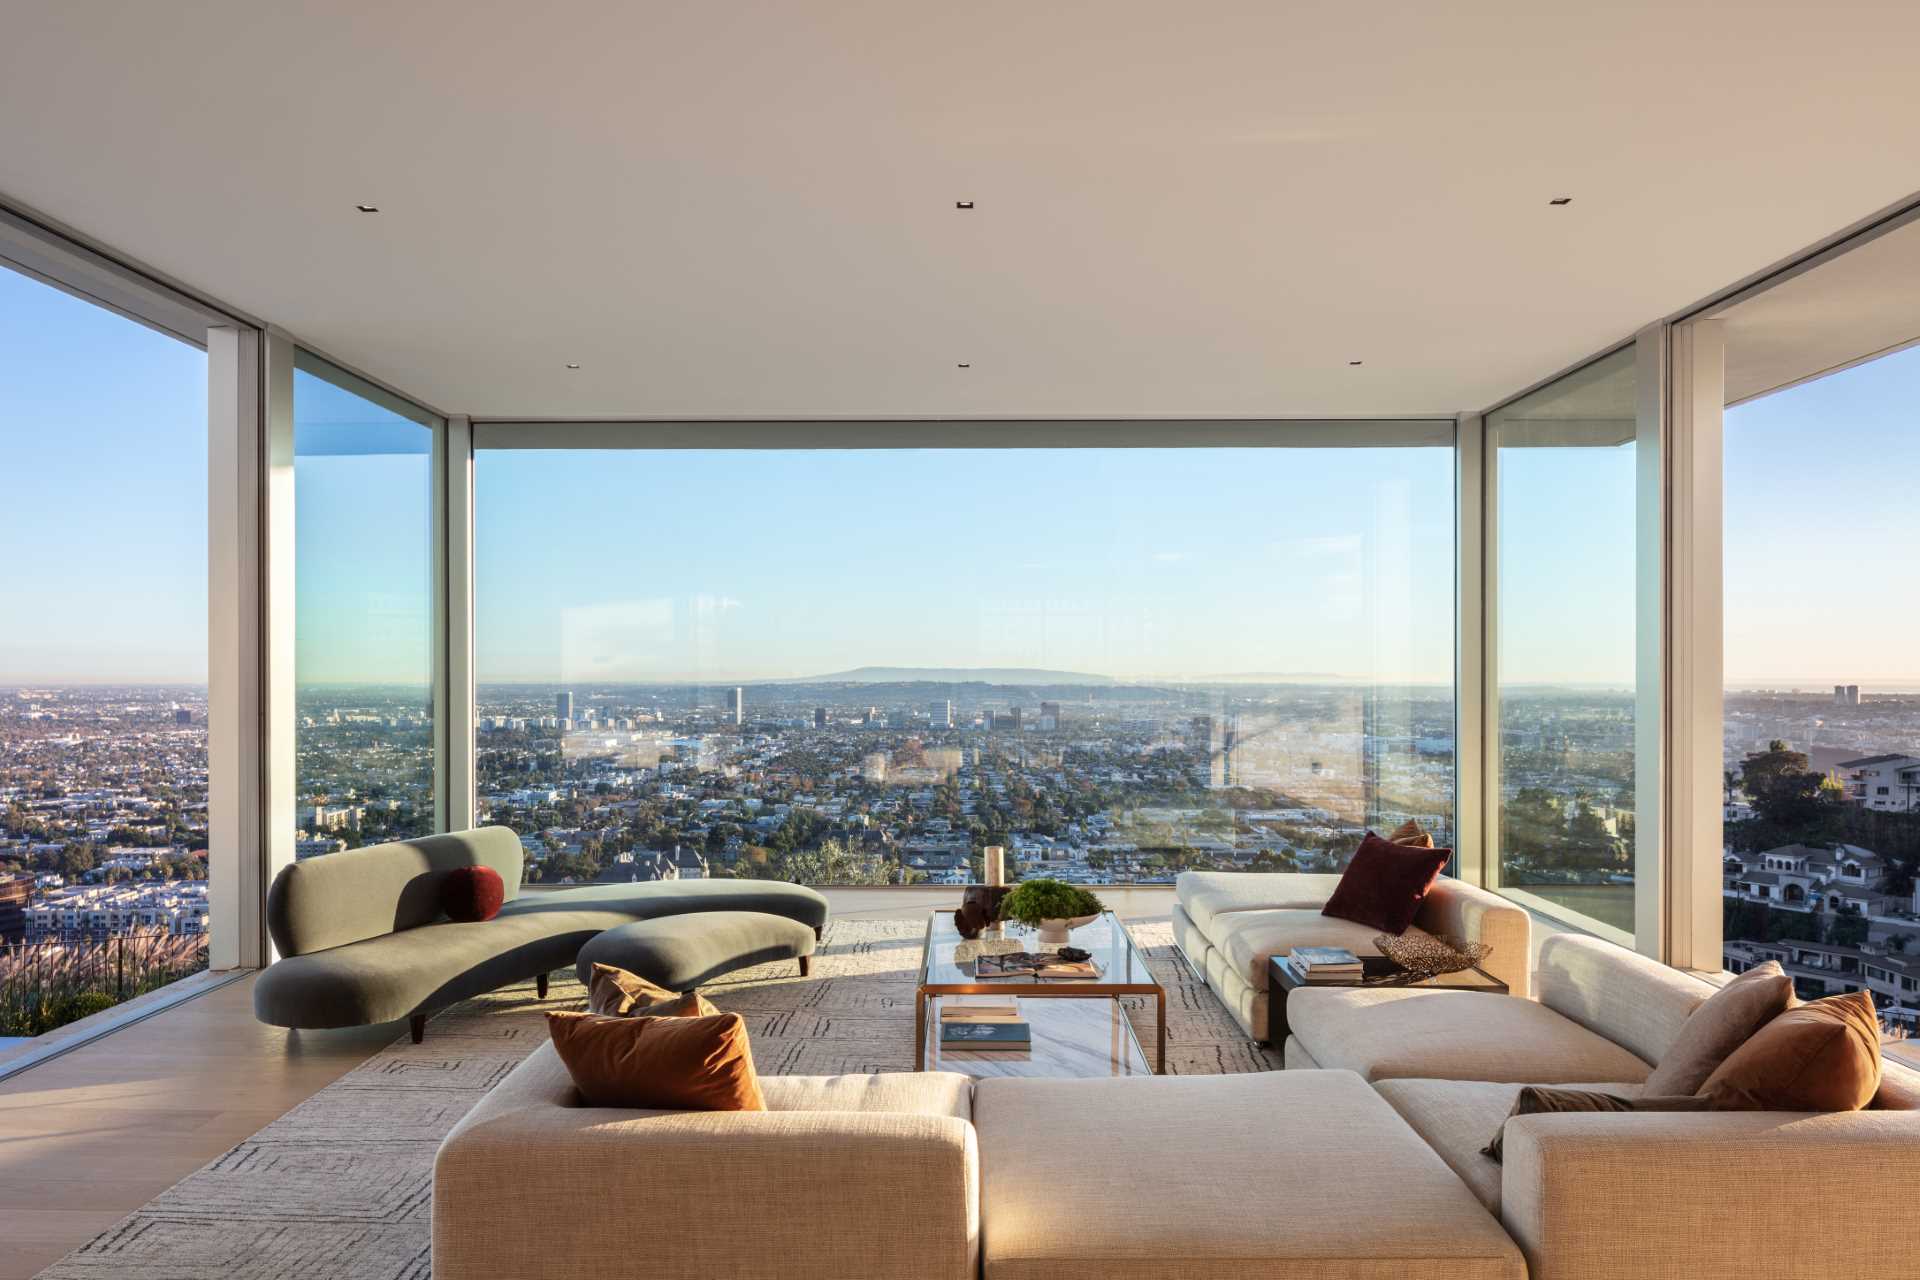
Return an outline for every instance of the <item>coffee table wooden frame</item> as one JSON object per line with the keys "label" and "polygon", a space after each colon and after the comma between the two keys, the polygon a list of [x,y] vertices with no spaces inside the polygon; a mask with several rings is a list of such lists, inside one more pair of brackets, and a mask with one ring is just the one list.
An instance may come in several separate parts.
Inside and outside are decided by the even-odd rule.
{"label": "coffee table wooden frame", "polygon": [[1128,995],[1151,995],[1156,1001],[1156,1045],[1153,1070],[1157,1075],[1165,1072],[1166,1032],[1166,993],[1161,983],[1152,980],[1144,953],[1112,911],[1103,912],[1099,921],[1115,930],[1133,956],[1139,972],[1149,977],[1143,982],[1115,982],[1106,980],[1022,979],[1005,978],[962,983],[928,981],[936,927],[939,915],[953,916],[952,908],[930,911],[921,956],[915,1000],[915,1070],[925,1070],[929,1002],[932,997],[963,995],[1012,995],[1022,998],[1075,999],[1113,999]]}

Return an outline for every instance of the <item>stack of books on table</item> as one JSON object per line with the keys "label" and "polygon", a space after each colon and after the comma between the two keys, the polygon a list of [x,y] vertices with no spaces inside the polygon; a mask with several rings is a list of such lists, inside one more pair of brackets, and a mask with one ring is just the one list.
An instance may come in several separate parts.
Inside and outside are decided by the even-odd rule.
{"label": "stack of books on table", "polygon": [[1020,1017],[1017,998],[994,996],[953,996],[941,998],[938,1011],[941,1046],[948,1048],[974,1050],[1028,1050],[1032,1047],[1030,1025]]}
{"label": "stack of books on table", "polygon": [[1363,965],[1355,953],[1343,948],[1318,947],[1295,948],[1288,955],[1288,963],[1299,980],[1308,983],[1346,984],[1358,981],[1363,975]]}

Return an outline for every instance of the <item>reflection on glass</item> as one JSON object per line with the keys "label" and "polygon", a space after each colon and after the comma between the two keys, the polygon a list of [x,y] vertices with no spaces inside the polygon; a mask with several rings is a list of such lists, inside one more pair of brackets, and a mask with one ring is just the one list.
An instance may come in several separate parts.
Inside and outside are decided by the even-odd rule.
{"label": "reflection on glass", "polygon": [[1497,480],[1497,647],[1500,791],[1498,884],[1565,918],[1629,938],[1634,932],[1636,608],[1636,400],[1634,351],[1630,348],[1576,372],[1489,417]]}
{"label": "reflection on glass", "polygon": [[477,755],[481,812],[521,832],[533,881],[737,875],[829,883],[962,883],[980,878],[983,847],[1006,846],[1012,877],[1046,875],[1087,883],[1168,882],[1182,869],[1282,870],[1341,866],[1363,828],[1417,817],[1450,843],[1453,817],[1453,500],[1450,450],[1412,448],[757,451],[480,451],[476,461]]}
{"label": "reflection on glass", "polygon": [[297,855],[307,856],[431,832],[433,825],[432,429],[346,387],[347,375],[324,376],[320,366],[304,357],[294,381],[296,556]]}

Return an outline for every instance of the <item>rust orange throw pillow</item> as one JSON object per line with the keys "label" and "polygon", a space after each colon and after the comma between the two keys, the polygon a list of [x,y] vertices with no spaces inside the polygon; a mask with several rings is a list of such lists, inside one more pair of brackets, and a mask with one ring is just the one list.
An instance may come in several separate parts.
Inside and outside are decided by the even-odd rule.
{"label": "rust orange throw pillow", "polygon": [[619,1017],[658,1016],[696,1017],[717,1015],[720,1011],[697,992],[676,993],[616,966],[595,963],[590,974],[587,1011],[594,1014]]}
{"label": "rust orange throw pillow", "polygon": [[1870,994],[1856,991],[1801,1004],[1775,1016],[1736,1049],[1712,1073],[1698,1091],[1716,1110],[1849,1111],[1864,1108],[1877,1092],[1881,1078],[1880,1031]]}
{"label": "rust orange throw pillow", "polygon": [[547,1018],[552,1042],[584,1099],[590,1106],[680,1110],[762,1111],[766,1109],[755,1071],[743,1019],[736,1012],[704,1017],[611,1017],[587,1013],[549,1012]]}
{"label": "rust orange throw pillow", "polygon": [[1349,920],[1398,936],[1411,925],[1420,905],[1439,872],[1451,858],[1451,850],[1423,848],[1394,844],[1369,830],[1323,910],[1323,915]]}

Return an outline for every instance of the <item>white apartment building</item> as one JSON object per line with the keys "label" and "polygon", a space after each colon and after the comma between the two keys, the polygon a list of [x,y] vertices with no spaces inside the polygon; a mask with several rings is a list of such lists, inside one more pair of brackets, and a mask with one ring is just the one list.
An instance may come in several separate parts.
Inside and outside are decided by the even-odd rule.
{"label": "white apartment building", "polygon": [[1902,754],[1884,754],[1842,762],[1838,766],[1848,800],[1861,807],[1885,812],[1914,812],[1920,809],[1920,759]]}

